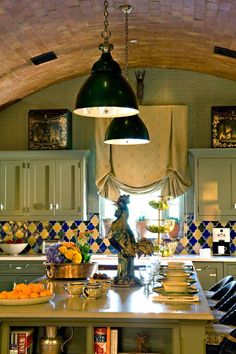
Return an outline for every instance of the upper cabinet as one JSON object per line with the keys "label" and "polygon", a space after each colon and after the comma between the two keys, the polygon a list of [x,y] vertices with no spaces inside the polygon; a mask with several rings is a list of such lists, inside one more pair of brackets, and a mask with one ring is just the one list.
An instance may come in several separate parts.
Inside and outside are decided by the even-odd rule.
{"label": "upper cabinet", "polygon": [[88,151],[80,151],[72,150],[70,151],[48,151],[2,152],[0,155],[0,219],[16,217],[27,219],[37,218],[41,220],[48,219],[61,220],[67,218],[80,219],[87,220],[87,204],[86,177]]}
{"label": "upper cabinet", "polygon": [[235,220],[236,214],[236,149],[193,149],[189,151],[194,157],[194,204],[195,220],[228,220],[232,219]]}
{"label": "upper cabinet", "polygon": [[27,178],[27,160],[0,160],[0,216],[3,217],[10,215],[14,217],[15,216],[22,216],[27,214],[27,197],[26,192],[27,188],[26,184]]}

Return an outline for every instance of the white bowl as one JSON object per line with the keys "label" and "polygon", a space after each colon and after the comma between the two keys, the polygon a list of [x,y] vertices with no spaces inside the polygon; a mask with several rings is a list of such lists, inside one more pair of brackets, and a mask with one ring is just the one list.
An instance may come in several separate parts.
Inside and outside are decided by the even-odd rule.
{"label": "white bowl", "polygon": [[26,247],[29,244],[27,243],[10,244],[2,244],[4,243],[0,244],[0,248],[1,248],[3,252],[9,255],[17,255],[23,251]]}

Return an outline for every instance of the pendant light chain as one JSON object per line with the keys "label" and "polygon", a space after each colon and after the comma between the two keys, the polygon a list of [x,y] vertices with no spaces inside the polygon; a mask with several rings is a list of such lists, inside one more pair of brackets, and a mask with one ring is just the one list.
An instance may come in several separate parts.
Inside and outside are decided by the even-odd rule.
{"label": "pendant light chain", "polygon": [[129,50],[128,45],[128,11],[126,11],[125,14],[125,72],[124,72],[126,79],[128,75],[127,76],[128,66],[128,48]]}
{"label": "pendant light chain", "polygon": [[101,35],[104,40],[104,44],[106,44],[107,46],[109,38],[111,37],[111,33],[109,29],[108,28],[109,23],[108,22],[108,1],[106,0],[104,2],[104,29],[102,33],[101,34]]}
{"label": "pendant light chain", "polygon": [[129,51],[128,42],[128,18],[129,12],[130,14],[133,9],[134,8],[130,5],[122,5],[121,4],[120,9],[125,15],[125,66],[124,75],[126,78],[127,80],[128,62],[128,49]]}

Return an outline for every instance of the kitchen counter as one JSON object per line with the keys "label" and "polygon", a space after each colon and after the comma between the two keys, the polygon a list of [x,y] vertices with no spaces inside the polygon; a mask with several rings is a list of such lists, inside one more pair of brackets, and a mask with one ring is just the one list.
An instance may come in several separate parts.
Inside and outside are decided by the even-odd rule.
{"label": "kitchen counter", "polygon": [[[55,297],[49,302],[44,304],[17,306],[0,306],[0,317],[2,337],[0,353],[7,353],[6,338],[9,338],[9,330],[10,326],[43,326],[47,325],[68,326],[82,326],[86,328],[87,337],[92,341],[92,335],[91,326],[109,326],[122,328],[131,327],[136,327],[135,332],[140,328],[149,330],[153,328],[164,330],[168,333],[170,342],[172,342],[172,354],[205,354],[204,347],[205,326],[208,321],[214,319],[207,302],[203,291],[199,282],[195,282],[198,292],[200,303],[165,303],[152,301],[152,294],[146,295],[143,288],[125,288],[113,287],[106,296],[101,297],[96,300],[87,300],[81,296],[71,296],[66,293],[63,288],[65,281],[61,280],[50,280],[46,279],[47,282],[52,283],[55,291]],[[92,345],[87,338],[86,345],[86,354],[93,353]]]}
{"label": "kitchen counter", "polygon": [[[162,257],[161,259],[166,261],[171,260],[176,260],[204,262],[236,262],[236,256],[215,256],[205,257],[198,255],[175,255],[170,257]],[[28,261],[39,261],[46,262],[46,256],[41,254],[39,255],[21,255],[15,256],[5,255],[1,254],[0,257],[0,261],[21,261],[19,260]],[[96,255],[96,254],[92,256],[92,261],[99,262],[99,264],[110,265],[117,264],[117,255]],[[135,264],[140,264],[145,263],[150,260],[150,256],[135,258]]]}

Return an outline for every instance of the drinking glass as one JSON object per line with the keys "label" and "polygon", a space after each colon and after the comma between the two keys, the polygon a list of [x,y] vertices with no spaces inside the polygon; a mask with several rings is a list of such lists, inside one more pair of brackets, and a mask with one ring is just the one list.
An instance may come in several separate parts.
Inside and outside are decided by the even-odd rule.
{"label": "drinking glass", "polygon": [[146,293],[150,293],[150,291],[149,287],[153,280],[153,273],[154,269],[152,265],[150,265],[143,267],[139,268],[140,280],[141,278],[142,283],[144,286],[144,290]]}

